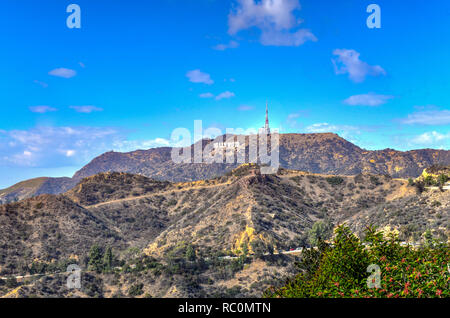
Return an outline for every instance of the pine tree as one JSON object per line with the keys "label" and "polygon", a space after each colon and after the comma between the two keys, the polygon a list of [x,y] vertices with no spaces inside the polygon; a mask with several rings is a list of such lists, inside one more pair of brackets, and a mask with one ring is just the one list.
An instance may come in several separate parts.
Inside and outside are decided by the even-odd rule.
{"label": "pine tree", "polygon": [[108,271],[107,272],[111,270],[113,265],[113,255],[111,247],[107,247],[106,251],[105,251],[103,259],[103,263],[104,271]]}
{"label": "pine tree", "polygon": [[102,257],[103,259],[103,253],[101,249],[98,245],[93,245],[89,253],[89,257],[88,266],[89,270],[91,270],[95,271],[99,273],[103,270],[103,262]]}
{"label": "pine tree", "polygon": [[190,244],[189,244],[186,249],[186,260],[189,261],[195,261],[196,257],[195,251],[192,245]]}

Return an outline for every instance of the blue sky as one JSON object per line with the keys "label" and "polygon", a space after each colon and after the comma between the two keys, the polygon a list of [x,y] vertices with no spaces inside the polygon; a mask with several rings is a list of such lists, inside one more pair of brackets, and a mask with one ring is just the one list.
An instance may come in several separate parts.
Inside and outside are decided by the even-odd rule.
{"label": "blue sky", "polygon": [[[247,0],[185,0],[125,1],[88,0],[58,1],[4,0],[0,13],[0,38],[2,42],[0,53],[0,103],[3,115],[0,121],[0,189],[27,178],[42,176],[69,176],[97,155],[109,150],[123,151],[169,145],[172,131],[179,127],[193,128],[193,120],[203,120],[203,127],[240,128],[261,127],[264,122],[265,101],[269,101],[271,126],[286,132],[334,132],[366,149],[394,148],[401,150],[424,148],[450,149],[450,100],[448,79],[450,75],[450,1],[407,1]],[[381,29],[368,29],[366,7],[373,2],[381,7]],[[68,29],[66,7],[75,2],[81,9],[81,29]]]}

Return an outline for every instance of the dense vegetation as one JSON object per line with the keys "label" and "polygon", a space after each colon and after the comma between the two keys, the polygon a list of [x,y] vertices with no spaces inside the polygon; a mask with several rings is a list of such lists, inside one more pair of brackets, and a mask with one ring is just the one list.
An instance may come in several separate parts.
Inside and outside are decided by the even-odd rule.
{"label": "dense vegetation", "polygon": [[[326,244],[321,240],[317,249],[307,250],[298,264],[301,271],[296,277],[287,281],[283,287],[270,289],[265,292],[265,297],[334,297],[364,297],[385,298],[412,297],[416,298],[425,297],[450,297],[450,291],[449,287],[450,275],[448,267],[450,253],[448,244],[436,242],[430,239],[424,246],[417,249],[407,246],[402,246],[394,233],[385,236],[374,228],[368,228],[362,241],[350,231],[348,227],[340,226],[335,230],[335,237],[332,244]],[[369,266],[373,268],[380,267],[378,287]]]}

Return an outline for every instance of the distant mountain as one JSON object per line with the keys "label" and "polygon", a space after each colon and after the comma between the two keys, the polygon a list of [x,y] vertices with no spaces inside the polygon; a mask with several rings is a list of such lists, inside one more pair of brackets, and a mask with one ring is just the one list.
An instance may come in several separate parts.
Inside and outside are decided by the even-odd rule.
{"label": "distant mountain", "polygon": [[[436,164],[450,165],[450,151],[427,149],[403,152],[390,149],[375,151],[365,150],[332,133],[321,133],[319,134],[280,134],[280,165],[284,168],[327,174],[354,175],[361,173],[386,174],[399,178],[416,177],[420,175],[425,168]],[[201,180],[208,179],[223,175],[240,165],[238,164],[214,163],[210,164],[202,163],[194,163],[176,164],[171,159],[172,148],[167,147],[144,150],[138,150],[126,153],[112,152],[105,153],[95,158],[80,170],[76,172],[71,180],[67,178],[57,179],[47,178],[42,186],[39,182],[29,180],[0,192],[0,201],[8,202],[33,196],[42,193],[48,193],[55,194],[64,192],[82,179],[103,172],[123,172],[138,174],[158,180],[176,182]],[[220,136],[213,140],[205,139],[201,142],[203,148],[213,142],[223,141]],[[245,147],[248,155],[249,138],[246,137]]]}
{"label": "distant mountain", "polygon": [[[306,171],[315,173],[353,175],[361,173],[388,174],[394,177],[418,177],[425,168],[435,164],[450,164],[450,151],[427,149],[404,152],[388,149],[377,151],[369,151],[361,148],[332,133],[322,133],[320,134],[280,134],[280,163],[282,168]],[[75,173],[74,178],[80,179],[100,172],[117,171],[139,174],[160,180],[177,181],[189,181],[206,179],[222,175],[238,166],[238,164],[174,164],[171,159],[171,148],[156,148],[148,150],[140,150],[127,153],[108,152],[94,159],[79,171]],[[203,147],[212,142],[218,142],[221,136],[213,140],[203,140]],[[248,152],[248,136],[246,140],[247,154]]]}
{"label": "distant mountain", "polygon": [[6,189],[0,190],[0,204],[17,201],[35,196],[42,194],[56,194],[64,192],[68,190],[73,187],[77,183],[75,179],[69,178],[55,178],[41,177],[20,182]]}

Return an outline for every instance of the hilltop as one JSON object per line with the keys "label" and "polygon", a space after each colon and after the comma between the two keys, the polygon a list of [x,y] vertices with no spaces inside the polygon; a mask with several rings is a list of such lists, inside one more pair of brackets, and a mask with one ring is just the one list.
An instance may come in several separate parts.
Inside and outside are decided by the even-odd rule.
{"label": "hilltop", "polygon": [[[450,165],[450,151],[427,149],[403,152],[390,149],[371,151],[365,150],[332,133],[318,133],[316,134],[280,134],[280,164],[282,168],[306,171],[314,173],[348,175],[356,175],[360,173],[385,174],[395,177],[406,178],[417,178],[425,168],[435,165]],[[176,164],[171,159],[172,148],[167,147],[144,150],[138,150],[126,153],[108,152],[98,156],[74,174],[73,178],[40,178],[41,182],[30,180],[22,182],[0,192],[0,203],[12,202],[44,193],[55,194],[63,193],[75,185],[82,179],[103,172],[123,172],[145,176],[156,180],[176,182],[183,182],[209,179],[224,175],[233,169],[237,168],[240,164],[214,163],[210,164],[202,163],[192,163]],[[213,140],[207,139],[199,141],[204,149],[214,143],[223,142],[223,135]],[[246,157],[248,161],[249,139],[247,135],[245,142]]]}
{"label": "hilltop", "polygon": [[20,182],[6,189],[0,190],[0,204],[17,201],[35,196],[42,194],[55,194],[64,192],[70,189],[76,184],[76,180],[69,178],[57,178],[41,177]]}
{"label": "hilltop", "polygon": [[[426,149],[403,152],[390,149],[375,151],[365,150],[332,133],[318,133],[314,134],[280,134],[280,163],[282,168],[306,171],[314,173],[349,175],[355,175],[361,173],[388,174],[394,177],[417,177],[426,168],[435,164],[450,164],[450,151]],[[108,152],[94,159],[84,167],[74,174],[74,178],[79,179],[101,172],[116,171],[141,174],[145,176],[167,181],[190,181],[207,179],[222,175],[238,166],[238,164],[174,164],[170,158],[171,148],[166,147],[147,150],[140,150],[126,153]],[[211,143],[223,141],[223,135],[213,140],[207,139],[203,140],[203,149]],[[247,135],[245,143],[247,155],[248,153],[249,139]]]}

